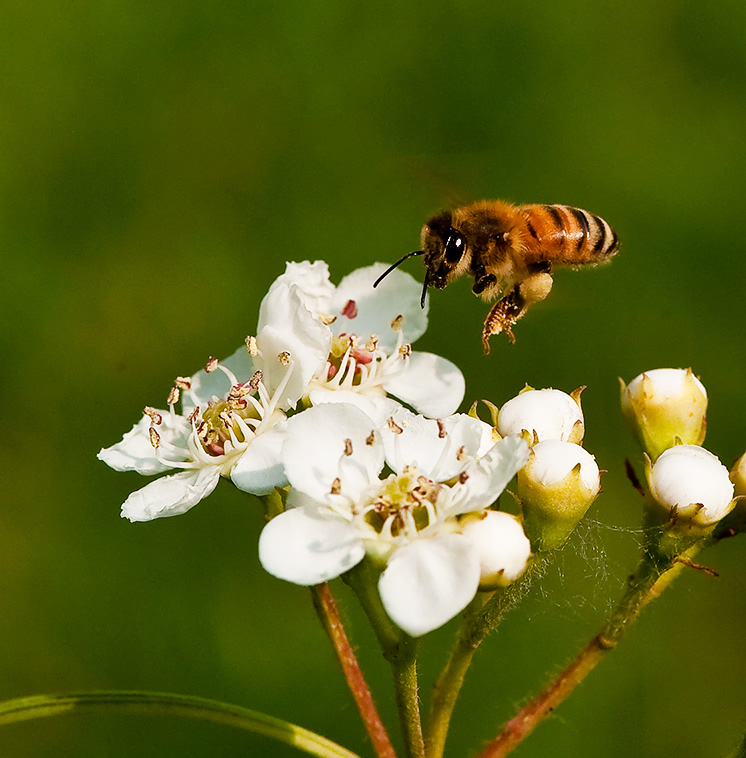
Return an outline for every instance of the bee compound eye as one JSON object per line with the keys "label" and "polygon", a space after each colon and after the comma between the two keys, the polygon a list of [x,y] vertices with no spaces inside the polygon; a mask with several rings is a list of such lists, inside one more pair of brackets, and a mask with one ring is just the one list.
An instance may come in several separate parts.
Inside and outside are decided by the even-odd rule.
{"label": "bee compound eye", "polygon": [[444,250],[445,260],[451,264],[457,264],[461,259],[465,250],[465,237],[459,232],[450,227],[448,237],[446,241]]}

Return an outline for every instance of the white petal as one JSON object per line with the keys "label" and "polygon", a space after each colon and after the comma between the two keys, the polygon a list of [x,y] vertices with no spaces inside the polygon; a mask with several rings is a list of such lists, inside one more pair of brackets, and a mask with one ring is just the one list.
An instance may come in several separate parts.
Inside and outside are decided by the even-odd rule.
{"label": "white petal", "polygon": [[666,508],[677,508],[679,517],[692,520],[702,525],[711,525],[727,515],[733,506],[734,485],[730,479],[728,471],[714,454],[697,445],[678,445],[664,451],[655,462],[649,477],[651,492],[657,501]]}
{"label": "white petal", "polygon": [[299,399],[306,393],[309,382],[325,365],[331,345],[331,330],[319,320],[304,306],[302,294],[298,287],[278,279],[272,286],[262,302],[260,310],[257,346],[261,353],[261,360],[256,363],[264,371],[264,382],[272,395],[285,377],[287,366],[277,357],[282,353],[288,353],[294,364],[292,376],[284,389],[280,402],[282,408],[294,407]]}
{"label": "white petal", "polygon": [[319,388],[310,391],[308,397],[312,405],[321,405],[327,403],[348,403],[356,406],[372,419],[380,427],[390,415],[402,407],[395,399],[384,396],[365,395],[349,390],[331,390],[323,388]]}
{"label": "white petal", "polygon": [[357,501],[360,495],[373,481],[377,481],[384,462],[383,447],[379,433],[374,433],[375,423],[359,409],[349,404],[324,404],[309,408],[294,416],[288,421],[287,437],[282,450],[282,459],[288,479],[292,486],[319,502],[326,502],[333,488],[339,487],[339,494],[352,501]]}
{"label": "white petal", "polygon": [[282,487],[288,484],[280,454],[285,437],[285,424],[283,423],[263,433],[254,438],[231,470],[231,479],[238,488],[251,494],[262,495],[268,494],[276,487]]}
{"label": "white petal", "polygon": [[583,416],[578,403],[569,395],[557,389],[526,390],[509,401],[500,409],[498,416],[498,430],[501,436],[520,434],[525,428],[532,436],[535,432],[539,440],[569,440],[577,424],[583,424]]}
{"label": "white petal", "polygon": [[[152,421],[148,416],[144,416],[123,438],[119,443],[99,451],[97,457],[116,471],[135,471],[145,476],[164,472],[174,467],[157,459],[155,449],[151,444],[149,431]],[[158,411],[162,417],[162,423],[156,427],[162,442],[171,444],[184,451],[179,455],[169,449],[164,457],[174,461],[185,461],[187,456],[187,439],[191,431],[191,426],[185,418],[176,415],[172,418],[169,411]]]}
{"label": "white petal", "polygon": [[430,418],[442,418],[455,412],[463,399],[465,391],[465,382],[462,372],[454,363],[434,354],[422,352],[413,352],[406,360],[406,369],[388,381],[384,386],[387,391],[413,407],[417,411]]}
{"label": "white petal", "polygon": [[464,472],[465,478],[452,486],[452,503],[449,509],[449,515],[456,515],[487,507],[493,503],[502,492],[513,477],[527,462],[529,455],[529,447],[525,440],[516,436],[510,436],[498,441],[489,452],[477,460],[470,461]]}
{"label": "white petal", "polygon": [[467,521],[460,532],[472,542],[481,567],[481,581],[483,588],[493,588],[506,585],[514,580],[524,572],[531,553],[530,543],[518,519],[508,513],[496,511],[487,511],[482,518]]}
{"label": "white petal", "polygon": [[[388,266],[377,263],[370,266],[356,270],[344,278],[338,286],[334,296],[334,314],[339,316],[333,326],[335,334],[356,333],[364,342],[374,333],[380,337],[380,346],[387,352],[391,352],[397,344],[397,333],[391,329],[391,324],[398,316],[402,316],[401,325],[404,341],[412,343],[426,331],[428,306],[427,301],[424,310],[420,306],[421,285],[408,274],[399,270],[393,270],[374,290],[373,283]],[[349,300],[355,303],[356,316],[351,319],[342,314]]]}
{"label": "white petal", "polygon": [[[183,393],[182,407],[184,415],[188,415],[196,404],[203,412],[209,401],[218,398],[223,398],[231,388],[231,381],[225,373],[219,369],[209,372],[200,370],[191,377],[191,389]],[[244,345],[221,363],[233,373],[239,382],[249,381],[254,372],[254,362],[245,345]]]}
{"label": "white petal", "polygon": [[485,433],[491,434],[491,428],[483,422],[463,414],[458,414],[436,421],[412,413],[406,409],[400,408],[390,416],[394,424],[383,426],[381,430],[387,462],[394,471],[401,473],[406,466],[416,465],[422,474],[437,481],[446,481],[458,475],[464,468],[469,458],[477,454]]}
{"label": "white petal", "polygon": [[330,282],[328,266],[325,261],[317,260],[312,263],[305,261],[299,263],[293,262],[286,263],[286,271],[279,279],[297,285],[302,291],[304,304],[315,317],[322,315],[330,315],[332,307],[331,302],[335,289],[334,285]]}
{"label": "white petal", "polygon": [[356,530],[343,520],[304,508],[293,508],[275,517],[264,527],[259,540],[259,559],[266,571],[274,576],[297,584],[306,586],[320,583],[336,577],[353,567],[362,559],[365,553],[364,545],[357,535]]}
{"label": "white petal", "polygon": [[212,492],[220,477],[217,465],[181,472],[160,478],[130,495],[122,506],[121,516],[133,522],[152,520],[158,518],[183,514]]}
{"label": "white petal", "polygon": [[384,607],[394,622],[411,636],[420,636],[441,626],[465,608],[475,595],[480,579],[480,567],[470,541],[461,535],[449,534],[427,539],[419,539],[397,550],[390,560],[379,581],[379,590]]}

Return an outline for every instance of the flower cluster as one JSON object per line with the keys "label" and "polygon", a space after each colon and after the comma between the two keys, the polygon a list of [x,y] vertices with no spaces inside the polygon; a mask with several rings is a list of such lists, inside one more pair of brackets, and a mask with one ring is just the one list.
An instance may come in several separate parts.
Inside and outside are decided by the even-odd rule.
{"label": "flower cluster", "polygon": [[377,573],[381,599],[389,616],[410,635],[421,635],[439,626],[461,611],[481,588],[496,588],[516,579],[525,569],[532,550],[517,517],[491,509],[497,498],[529,456],[529,443],[514,431],[498,431],[478,418],[456,413],[466,389],[460,369],[442,357],[412,350],[412,344],[427,327],[427,311],[420,308],[420,285],[401,271],[392,272],[381,289],[371,287],[384,268],[380,264],[357,270],[335,287],[324,262],[289,263],[261,303],[256,334],[225,362],[211,359],[201,372],[176,379],[165,410],[146,407],[143,417],[119,443],[100,451],[99,458],[116,470],[151,475],[173,471],[128,496],[121,515],[135,522],[184,513],[212,492],[221,477],[257,497],[280,492],[284,508],[265,527],[260,538],[259,557],[267,572],[303,586],[338,577],[367,557]]}

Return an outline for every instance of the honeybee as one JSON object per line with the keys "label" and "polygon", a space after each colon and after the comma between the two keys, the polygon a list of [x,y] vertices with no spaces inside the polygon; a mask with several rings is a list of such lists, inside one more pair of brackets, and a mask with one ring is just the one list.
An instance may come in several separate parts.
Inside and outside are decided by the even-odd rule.
{"label": "honeybee", "polygon": [[405,255],[379,277],[374,286],[406,259],[423,254],[426,272],[421,301],[423,307],[428,286],[441,290],[461,275],[468,274],[474,278],[472,292],[488,302],[500,297],[487,314],[481,334],[485,353],[490,352],[489,337],[504,331],[511,343],[516,342],[512,327],[532,305],[546,298],[552,287],[552,266],[595,265],[609,261],[618,251],[617,235],[606,221],[584,210],[564,205],[548,205],[534,204],[518,206],[499,200],[488,200],[440,213],[426,222],[421,233],[421,249]]}

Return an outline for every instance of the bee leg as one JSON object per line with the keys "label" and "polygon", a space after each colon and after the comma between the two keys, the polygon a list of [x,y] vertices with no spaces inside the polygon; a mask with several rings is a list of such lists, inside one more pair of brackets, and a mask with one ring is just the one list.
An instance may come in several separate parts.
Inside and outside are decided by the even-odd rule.
{"label": "bee leg", "polygon": [[513,325],[524,316],[531,305],[546,298],[551,290],[553,282],[551,274],[543,269],[531,274],[524,280],[515,284],[507,294],[492,307],[487,316],[484,323],[482,338],[485,354],[490,354],[489,337],[504,331],[512,345],[515,343],[515,336],[512,330]]}
{"label": "bee leg", "polygon": [[474,294],[478,295],[484,291],[488,287],[497,283],[497,278],[492,274],[484,274],[484,275],[475,280],[472,290]]}
{"label": "bee leg", "polygon": [[505,332],[512,345],[516,342],[512,327],[525,311],[526,307],[525,301],[520,291],[520,284],[516,284],[508,293],[491,308],[484,322],[482,338],[485,355],[490,353],[489,338],[494,334]]}

